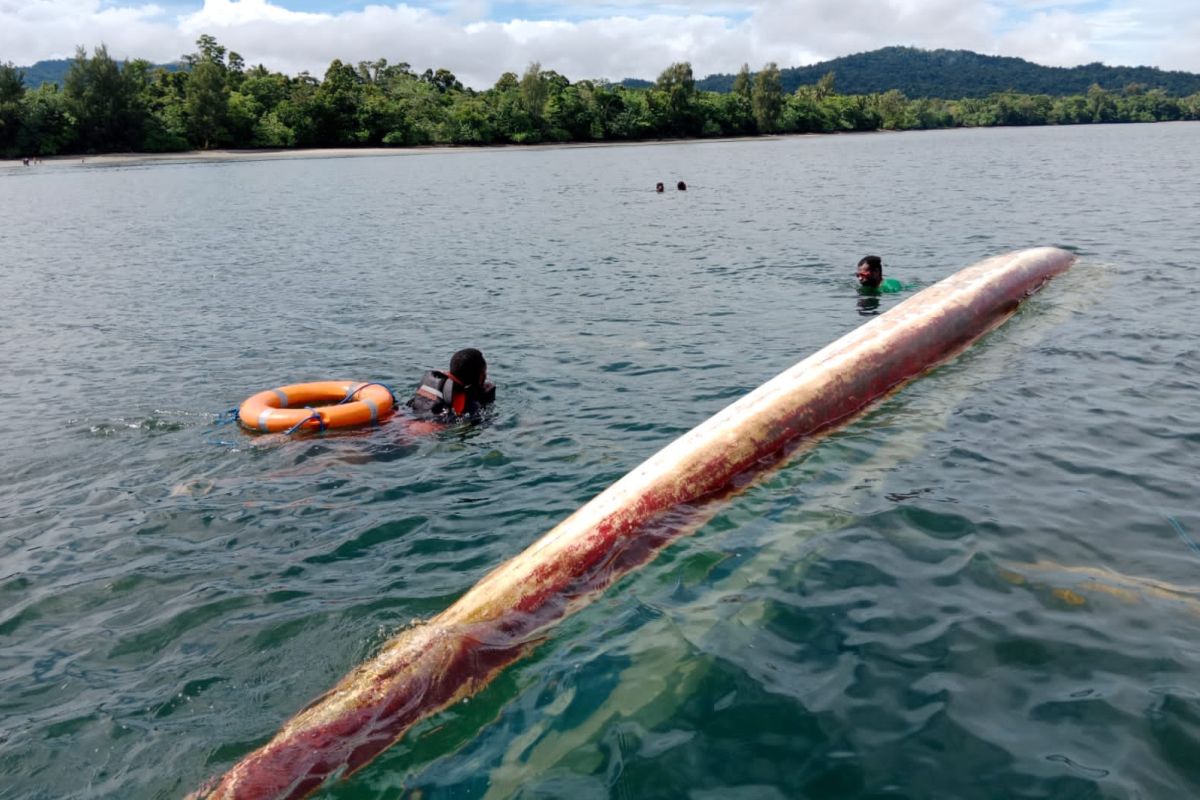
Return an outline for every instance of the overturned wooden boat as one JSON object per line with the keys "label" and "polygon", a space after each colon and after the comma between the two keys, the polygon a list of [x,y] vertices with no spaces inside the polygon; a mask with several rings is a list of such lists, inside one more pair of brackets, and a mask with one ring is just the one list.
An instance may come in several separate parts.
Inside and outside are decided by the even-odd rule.
{"label": "overturned wooden boat", "polygon": [[503,668],[520,658],[552,624],[579,608],[616,579],[647,560],[686,527],[662,523],[670,510],[728,489],[735,478],[804,437],[827,432],[853,418],[868,405],[954,355],[1011,316],[1021,302],[1075,262],[1074,254],[1055,248],[1036,248],[1000,255],[971,266],[917,294],[793,366],[667,445],[511,560],[497,567],[443,613],[392,638],[374,658],[356,668],[330,691],[291,719],[269,742],[248,755],[192,798],[303,798],[332,776],[353,773],[399,739],[414,723],[481,689]]}

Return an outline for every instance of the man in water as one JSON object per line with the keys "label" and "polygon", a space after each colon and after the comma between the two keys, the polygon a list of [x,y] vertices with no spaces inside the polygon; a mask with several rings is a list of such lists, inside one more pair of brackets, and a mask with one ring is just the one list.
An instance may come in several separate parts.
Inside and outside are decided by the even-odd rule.
{"label": "man in water", "polygon": [[657,182],[655,189],[657,193],[664,193],[664,186],[663,182]]}
{"label": "man in water", "polygon": [[487,380],[487,365],[483,355],[478,349],[468,348],[456,352],[452,357],[448,372],[433,370],[426,373],[412,398],[406,404],[418,418],[442,422],[453,422],[462,417],[476,418],[486,406],[495,401],[495,386]]}
{"label": "man in water", "polygon": [[867,255],[858,262],[856,276],[859,282],[861,290],[867,290],[873,293],[893,293],[903,291],[904,285],[899,281],[892,278],[884,279],[882,272],[882,262],[879,256]]}

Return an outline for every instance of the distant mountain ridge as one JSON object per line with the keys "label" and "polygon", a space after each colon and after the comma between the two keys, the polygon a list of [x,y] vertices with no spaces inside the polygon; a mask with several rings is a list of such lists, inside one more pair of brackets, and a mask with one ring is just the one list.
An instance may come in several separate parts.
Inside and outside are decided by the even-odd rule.
{"label": "distant mountain ridge", "polygon": [[[1200,74],[1146,67],[1111,67],[1098,63],[1068,68],[1042,66],[1016,57],[990,56],[964,50],[930,50],[895,46],[841,57],[809,66],[781,68],[780,74],[783,91],[790,93],[802,85],[815,83],[831,70],[835,76],[835,90],[840,94],[872,94],[897,89],[910,98],[928,97],[946,99],[979,98],[1005,91],[1056,96],[1083,95],[1093,83],[1111,91],[1119,91],[1131,84],[1142,84],[1147,89],[1161,89],[1171,96],[1182,97],[1200,92]],[[725,93],[731,90],[735,75],[716,73],[696,82],[697,89]],[[644,88],[650,83],[632,78],[625,85]]]}
{"label": "distant mountain ridge", "polygon": [[[1097,63],[1068,68],[1043,66],[1019,58],[985,55],[965,50],[929,50],[895,46],[846,56],[803,67],[781,68],[780,75],[783,90],[789,94],[801,85],[814,84],[829,71],[835,73],[835,90],[840,94],[872,94],[897,89],[910,98],[928,97],[946,99],[979,98],[1006,91],[1056,96],[1083,95],[1093,83],[1111,91],[1120,91],[1132,83],[1165,91],[1169,96],[1182,97],[1200,92],[1200,74],[1147,67],[1112,67]],[[42,60],[29,67],[21,67],[26,87],[35,88],[47,81],[61,85],[73,59]],[[731,92],[734,74],[713,74],[695,82],[700,91]],[[654,82],[630,77],[620,83],[631,88],[647,88]],[[180,64],[154,65],[172,71],[183,68]]]}
{"label": "distant mountain ridge", "polygon": [[[68,70],[74,59],[54,59],[39,61],[29,67],[16,67],[24,74],[24,84],[31,89],[36,89],[44,83],[56,83],[61,87]],[[177,71],[183,68],[179,63],[157,64],[153,68],[161,68],[170,72]]]}

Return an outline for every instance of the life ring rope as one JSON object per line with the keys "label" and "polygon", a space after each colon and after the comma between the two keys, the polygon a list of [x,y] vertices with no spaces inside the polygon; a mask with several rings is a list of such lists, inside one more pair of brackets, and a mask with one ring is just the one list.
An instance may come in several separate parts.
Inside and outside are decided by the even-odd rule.
{"label": "life ring rope", "polygon": [[323,432],[326,428],[326,424],[320,412],[310,406],[304,407],[311,412],[309,416],[301,420],[283,433],[286,435],[291,435],[303,427],[307,423],[315,419],[319,424],[318,432]]}
{"label": "life ring rope", "polygon": [[392,398],[393,406],[397,405],[397,395],[388,385],[381,382],[365,383],[352,390],[347,392],[346,396],[341,400],[339,404],[343,404],[349,402],[354,395],[369,387],[377,386],[385,389]]}

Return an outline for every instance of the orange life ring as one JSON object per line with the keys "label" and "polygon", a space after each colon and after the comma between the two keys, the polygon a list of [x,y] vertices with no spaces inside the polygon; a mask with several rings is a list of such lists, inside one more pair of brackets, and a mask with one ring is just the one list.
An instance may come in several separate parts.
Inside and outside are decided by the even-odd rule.
{"label": "orange life ring", "polygon": [[248,430],[259,432],[284,432],[294,428],[313,429],[338,428],[366,424],[387,418],[394,412],[394,399],[390,390],[381,384],[346,381],[321,381],[289,385],[257,393],[244,401],[239,408],[238,417],[240,424]]}

